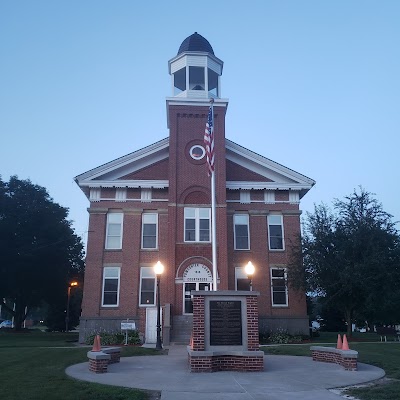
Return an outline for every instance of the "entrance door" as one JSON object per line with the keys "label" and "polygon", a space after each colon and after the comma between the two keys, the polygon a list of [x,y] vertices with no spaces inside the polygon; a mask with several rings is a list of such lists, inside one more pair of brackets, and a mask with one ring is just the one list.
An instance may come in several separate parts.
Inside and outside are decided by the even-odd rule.
{"label": "entrance door", "polygon": [[[145,342],[148,343],[156,343],[157,337],[157,308],[155,307],[147,307],[146,310],[146,321]],[[162,321],[162,309],[160,309],[160,321]]]}
{"label": "entrance door", "polygon": [[211,290],[211,283],[196,282],[196,283],[191,282],[189,283],[184,283],[184,314],[193,314],[193,304],[191,295],[191,291],[207,290]]}

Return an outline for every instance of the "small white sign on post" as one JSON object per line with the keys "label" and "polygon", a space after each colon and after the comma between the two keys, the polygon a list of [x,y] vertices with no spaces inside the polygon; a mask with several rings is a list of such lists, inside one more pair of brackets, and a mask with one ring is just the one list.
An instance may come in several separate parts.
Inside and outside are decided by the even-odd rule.
{"label": "small white sign on post", "polygon": [[121,330],[135,330],[136,328],[135,322],[121,322]]}
{"label": "small white sign on post", "polygon": [[121,330],[124,331],[125,331],[125,345],[129,344],[128,343],[128,331],[130,330],[134,330],[136,329],[136,325],[135,322],[128,322],[129,320],[128,318],[126,322],[121,322]]}

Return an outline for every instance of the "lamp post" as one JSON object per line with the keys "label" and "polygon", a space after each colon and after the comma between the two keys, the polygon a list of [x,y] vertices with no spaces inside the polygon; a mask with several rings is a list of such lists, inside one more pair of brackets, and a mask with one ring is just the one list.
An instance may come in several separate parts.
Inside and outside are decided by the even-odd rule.
{"label": "lamp post", "polygon": [[159,261],[155,264],[154,269],[154,271],[156,275],[157,279],[157,336],[156,347],[157,351],[162,349],[161,336],[161,329],[160,312],[161,308],[160,303],[160,277],[164,270],[164,268],[163,264]]}
{"label": "lamp post", "polygon": [[252,277],[255,271],[255,268],[251,261],[249,261],[245,267],[245,271],[247,276],[249,280],[250,291],[252,291]]}
{"label": "lamp post", "polygon": [[78,282],[74,281],[72,282],[70,282],[68,286],[67,304],[66,316],[65,320],[66,328],[66,332],[70,331],[69,330],[69,308],[70,300],[71,288],[74,287],[78,286]]}

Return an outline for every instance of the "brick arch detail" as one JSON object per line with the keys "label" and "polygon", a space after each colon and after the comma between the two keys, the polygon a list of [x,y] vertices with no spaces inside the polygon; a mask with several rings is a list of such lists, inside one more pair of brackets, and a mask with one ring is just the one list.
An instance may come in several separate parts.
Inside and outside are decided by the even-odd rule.
{"label": "brick arch detail", "polygon": [[[182,261],[178,267],[176,273],[175,279],[183,279],[183,273],[189,265],[193,264],[194,263],[200,263],[206,265],[212,272],[212,263],[208,258],[201,256],[191,256]],[[219,276],[217,270],[217,277]]]}
{"label": "brick arch detail", "polygon": [[184,204],[210,204],[211,202],[211,197],[210,190],[204,187],[200,186],[192,186],[183,191],[179,199],[179,203]]}

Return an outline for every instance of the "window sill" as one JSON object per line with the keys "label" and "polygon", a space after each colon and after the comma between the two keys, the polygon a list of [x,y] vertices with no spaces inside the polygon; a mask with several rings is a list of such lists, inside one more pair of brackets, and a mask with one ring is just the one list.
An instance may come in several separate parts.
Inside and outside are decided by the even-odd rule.
{"label": "window sill", "polygon": [[211,244],[211,241],[207,242],[201,241],[202,242],[188,241],[184,241],[186,242],[181,242],[181,244],[190,245],[207,245]]}
{"label": "window sill", "polygon": [[116,249],[110,249],[106,248],[103,250],[111,252],[115,252],[122,251],[122,248]]}
{"label": "window sill", "polygon": [[155,251],[159,251],[159,249],[157,248],[142,248],[139,250],[144,251],[149,251],[153,252]]}
{"label": "window sill", "polygon": [[139,307],[141,308],[145,308],[154,307],[157,305],[153,304],[140,304]]}
{"label": "window sill", "polygon": [[269,249],[270,252],[277,252],[277,253],[281,252],[285,252],[285,249]]}
{"label": "window sill", "polygon": [[275,308],[289,308],[289,306],[287,305],[274,305],[273,303],[272,307]]}

